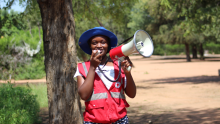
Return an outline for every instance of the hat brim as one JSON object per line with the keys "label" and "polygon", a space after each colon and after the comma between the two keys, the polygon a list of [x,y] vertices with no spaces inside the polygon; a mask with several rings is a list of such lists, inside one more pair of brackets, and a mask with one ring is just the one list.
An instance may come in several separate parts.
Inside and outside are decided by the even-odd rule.
{"label": "hat brim", "polygon": [[103,27],[95,27],[95,28],[85,31],[81,36],[78,43],[79,43],[80,48],[86,53],[90,55],[91,55],[92,51],[88,43],[88,42],[90,39],[91,38],[95,36],[101,35],[106,36],[110,39],[110,46],[108,50],[108,51],[112,48],[116,47],[117,45],[117,38],[115,34],[108,30]]}

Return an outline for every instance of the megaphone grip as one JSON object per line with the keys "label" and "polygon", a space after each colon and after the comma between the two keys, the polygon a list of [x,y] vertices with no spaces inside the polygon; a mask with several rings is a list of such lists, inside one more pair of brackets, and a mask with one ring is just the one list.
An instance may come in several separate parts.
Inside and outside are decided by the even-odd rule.
{"label": "megaphone grip", "polygon": [[121,48],[123,45],[119,46],[110,50],[109,54],[112,60],[118,59],[119,58],[123,56],[124,56],[124,55]]}
{"label": "megaphone grip", "polygon": [[[125,57],[125,56],[121,57],[119,59],[120,62],[124,61]],[[126,68],[128,70],[126,71],[131,71],[131,68],[133,67],[130,66]]]}

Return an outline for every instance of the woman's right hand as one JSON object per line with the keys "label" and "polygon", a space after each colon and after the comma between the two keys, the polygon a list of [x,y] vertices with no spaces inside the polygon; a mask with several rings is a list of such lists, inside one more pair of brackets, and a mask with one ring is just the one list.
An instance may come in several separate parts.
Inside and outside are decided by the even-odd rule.
{"label": "woman's right hand", "polygon": [[95,70],[101,62],[102,60],[102,55],[100,54],[96,55],[97,52],[98,54],[98,50],[92,50],[92,53],[90,59],[90,67],[94,67]]}

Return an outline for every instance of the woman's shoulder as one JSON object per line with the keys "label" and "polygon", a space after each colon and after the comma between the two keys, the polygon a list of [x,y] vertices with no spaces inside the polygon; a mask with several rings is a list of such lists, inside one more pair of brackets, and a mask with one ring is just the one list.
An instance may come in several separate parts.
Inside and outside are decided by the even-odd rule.
{"label": "woman's shoulder", "polygon": [[86,64],[90,63],[90,60],[86,61],[78,62],[77,65],[79,65],[83,63],[87,63]]}

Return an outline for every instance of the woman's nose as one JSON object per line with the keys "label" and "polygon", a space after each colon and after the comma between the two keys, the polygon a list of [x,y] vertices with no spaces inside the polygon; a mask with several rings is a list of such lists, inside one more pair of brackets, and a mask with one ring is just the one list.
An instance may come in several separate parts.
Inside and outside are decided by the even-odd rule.
{"label": "woman's nose", "polygon": [[102,47],[102,45],[103,44],[99,43],[98,42],[97,47]]}

